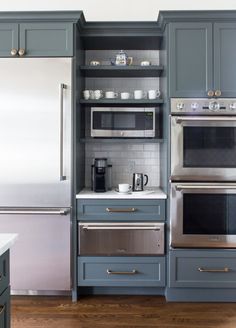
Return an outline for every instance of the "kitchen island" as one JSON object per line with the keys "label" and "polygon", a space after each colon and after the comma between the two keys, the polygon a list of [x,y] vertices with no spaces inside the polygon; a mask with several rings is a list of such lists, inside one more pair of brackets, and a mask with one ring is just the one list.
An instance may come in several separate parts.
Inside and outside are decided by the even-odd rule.
{"label": "kitchen island", "polygon": [[10,285],[9,287],[10,278],[9,261],[9,249],[14,243],[17,238],[17,234],[11,233],[13,234],[7,233],[0,233],[0,327],[3,328],[10,328]]}

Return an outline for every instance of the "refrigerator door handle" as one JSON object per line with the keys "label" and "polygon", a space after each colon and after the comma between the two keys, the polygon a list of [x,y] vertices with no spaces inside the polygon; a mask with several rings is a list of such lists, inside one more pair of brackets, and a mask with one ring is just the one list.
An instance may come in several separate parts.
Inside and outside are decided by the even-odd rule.
{"label": "refrigerator door handle", "polygon": [[1,208],[0,211],[0,215],[41,215],[66,215],[70,212],[69,211],[68,209],[58,209],[54,208],[50,209],[41,209],[37,208],[35,209],[17,208]]}
{"label": "refrigerator door handle", "polygon": [[64,162],[63,164],[64,152],[64,148],[63,144],[64,140],[64,132],[63,134],[64,129],[63,125],[64,121],[64,108],[63,103],[64,101],[63,92],[66,88],[66,85],[62,83],[60,85],[60,181],[62,181],[66,180],[66,176],[63,174]]}

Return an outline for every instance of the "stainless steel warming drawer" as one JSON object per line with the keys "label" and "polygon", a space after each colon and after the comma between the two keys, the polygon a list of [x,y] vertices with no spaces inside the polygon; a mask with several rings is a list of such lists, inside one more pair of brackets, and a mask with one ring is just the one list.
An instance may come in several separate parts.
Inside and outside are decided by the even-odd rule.
{"label": "stainless steel warming drawer", "polygon": [[164,223],[147,222],[143,223],[126,222],[106,223],[98,223],[84,222],[79,224],[79,254],[82,255],[126,255],[159,255],[164,254]]}

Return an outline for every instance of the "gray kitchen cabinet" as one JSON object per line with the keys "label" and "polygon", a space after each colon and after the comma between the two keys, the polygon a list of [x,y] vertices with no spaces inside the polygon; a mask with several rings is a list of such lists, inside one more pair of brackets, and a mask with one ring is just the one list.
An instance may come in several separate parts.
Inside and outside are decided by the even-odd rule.
{"label": "gray kitchen cabinet", "polygon": [[170,49],[169,54],[170,90],[170,97],[204,97],[207,95],[207,91],[212,88],[213,80],[212,51],[212,23],[196,22],[191,23],[188,22],[184,23],[170,23]]}
{"label": "gray kitchen cabinet", "polygon": [[171,250],[169,254],[169,287],[196,288],[236,288],[236,254],[235,250],[201,250]]}
{"label": "gray kitchen cabinet", "polygon": [[236,50],[236,23],[229,23],[223,22],[221,23],[215,23],[214,26],[214,89],[221,91],[223,97],[235,97],[236,95],[236,56],[235,58]]}
{"label": "gray kitchen cabinet", "polygon": [[0,23],[0,57],[68,57],[73,56],[73,23],[56,22],[50,23],[32,23],[22,23],[18,24],[10,23]]}
{"label": "gray kitchen cabinet", "polygon": [[79,286],[120,286],[135,287],[133,286],[141,287],[165,287],[165,256],[153,257],[148,256],[146,257],[93,257],[89,257],[78,257],[78,282]]}
{"label": "gray kitchen cabinet", "polygon": [[228,22],[215,23],[199,22],[184,22],[180,23],[170,23],[169,61],[170,93],[170,97],[205,97],[209,96],[236,97],[236,60],[235,56],[236,46],[236,23]]}
{"label": "gray kitchen cabinet", "polygon": [[0,23],[0,57],[11,57],[11,50],[14,49],[18,49],[19,45],[18,41],[19,25],[14,23]]}
{"label": "gray kitchen cabinet", "polygon": [[107,200],[98,200],[82,199],[77,201],[77,219],[83,221],[85,220],[92,221],[115,220],[124,221],[165,221],[165,199],[153,200]]}
{"label": "gray kitchen cabinet", "polygon": [[0,327],[3,328],[10,328],[10,297],[9,276],[9,251],[7,251],[2,255],[0,257]]}

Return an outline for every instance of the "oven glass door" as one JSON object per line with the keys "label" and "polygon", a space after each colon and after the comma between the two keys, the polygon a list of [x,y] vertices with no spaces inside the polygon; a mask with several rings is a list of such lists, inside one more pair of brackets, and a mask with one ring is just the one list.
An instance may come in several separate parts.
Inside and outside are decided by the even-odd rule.
{"label": "oven glass door", "polygon": [[225,180],[235,181],[236,177],[236,118],[232,117],[205,117],[190,116],[186,117],[171,117],[171,174],[174,180],[199,180],[203,181],[212,180],[218,181]]}
{"label": "oven glass door", "polygon": [[171,189],[171,243],[173,247],[236,247],[236,184],[197,183],[174,183]]}

